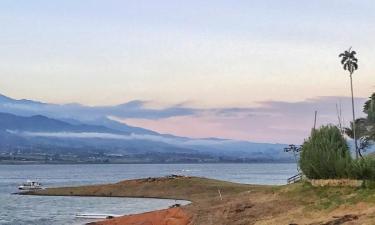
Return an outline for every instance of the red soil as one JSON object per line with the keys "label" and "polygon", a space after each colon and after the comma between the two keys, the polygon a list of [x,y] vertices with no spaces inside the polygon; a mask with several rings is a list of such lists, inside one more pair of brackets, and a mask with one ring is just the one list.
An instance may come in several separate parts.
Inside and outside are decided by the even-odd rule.
{"label": "red soil", "polygon": [[189,225],[190,221],[190,216],[180,208],[171,208],[169,209],[161,210],[140,214],[125,216],[115,218],[93,223],[90,223],[90,225]]}

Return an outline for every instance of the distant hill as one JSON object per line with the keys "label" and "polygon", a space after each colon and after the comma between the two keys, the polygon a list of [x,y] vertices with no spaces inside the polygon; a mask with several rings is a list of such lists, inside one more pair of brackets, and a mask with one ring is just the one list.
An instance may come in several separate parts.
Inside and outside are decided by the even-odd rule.
{"label": "distant hill", "polygon": [[5,96],[0,94],[0,112],[12,114],[20,116],[29,116],[40,115],[77,125],[80,124],[102,126],[122,132],[140,134],[158,134],[157,132],[142,128],[132,126],[109,119],[102,111],[111,111],[107,108],[114,108],[117,110],[122,107],[126,107],[126,104],[122,104],[118,106],[110,107],[95,107],[85,106],[78,104],[62,104],[64,105],[44,103],[36,101],[24,99],[18,100]]}
{"label": "distant hill", "polygon": [[[0,152],[36,152],[40,154],[67,154],[87,156],[91,154],[115,154],[130,157],[137,155],[137,160],[146,159],[150,162],[179,161],[199,161],[212,162],[227,161],[231,162],[256,161],[262,162],[269,161],[293,161],[291,155],[283,152],[284,144],[255,143],[243,141],[215,138],[196,139],[165,134],[160,134],[151,130],[126,125],[103,116],[102,112],[110,109],[84,106],[77,104],[58,105],[26,100],[15,100],[0,94],[0,133]],[[122,104],[110,110],[126,110],[126,104]]]}
{"label": "distant hill", "polygon": [[102,126],[81,124],[73,125],[69,123],[54,119],[49,118],[45,116],[40,115],[30,116],[31,117],[17,116],[12,114],[0,112],[0,129],[4,131],[9,130],[16,131],[53,132],[90,132],[111,133],[130,134],[130,132],[120,131],[115,130]]}

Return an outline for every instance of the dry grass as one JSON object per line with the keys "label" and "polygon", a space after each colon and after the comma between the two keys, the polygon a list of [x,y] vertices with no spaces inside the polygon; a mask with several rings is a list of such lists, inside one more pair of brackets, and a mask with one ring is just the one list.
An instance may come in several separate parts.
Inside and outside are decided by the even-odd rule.
{"label": "dry grass", "polygon": [[363,181],[362,180],[346,179],[314,179],[310,180],[310,182],[313,186],[318,187],[328,186],[351,187],[360,187],[363,185]]}
{"label": "dry grass", "polygon": [[179,199],[193,201],[200,201],[206,199],[210,199],[219,198],[219,189],[223,197],[224,196],[239,193],[252,189],[257,189],[261,190],[265,186],[238,184],[217,180],[194,177],[179,177],[175,178],[150,178],[144,179],[128,180],[112,184],[73,187],[50,188],[29,193],[27,194],[44,195],[80,196],[133,197],[161,198],[172,199]]}
{"label": "dry grass", "polygon": [[[77,187],[53,188],[39,191],[31,194],[48,195],[104,196],[129,197],[145,197],[179,199],[189,200],[193,203],[182,208],[192,217],[192,225],[233,225],[256,224],[312,224],[316,225],[351,224],[375,224],[375,190],[367,188],[343,187],[314,187],[310,184],[304,183],[282,186],[269,186],[240,184],[196,177],[179,177],[174,179],[168,178],[158,178],[130,180],[112,184]],[[218,190],[223,194],[221,200]]]}

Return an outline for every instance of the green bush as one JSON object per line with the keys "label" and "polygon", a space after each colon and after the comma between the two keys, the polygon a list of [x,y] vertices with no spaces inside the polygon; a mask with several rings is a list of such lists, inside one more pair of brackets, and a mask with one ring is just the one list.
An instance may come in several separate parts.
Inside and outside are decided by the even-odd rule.
{"label": "green bush", "polygon": [[353,160],[350,173],[350,177],[354,179],[373,180],[375,180],[375,159],[371,157],[365,157],[354,161]]}
{"label": "green bush", "polygon": [[302,149],[300,161],[300,167],[306,176],[311,179],[327,179],[348,178],[352,173],[352,160],[350,154],[349,148],[346,141],[337,127],[328,125],[313,131],[310,137],[306,140],[302,146]]}

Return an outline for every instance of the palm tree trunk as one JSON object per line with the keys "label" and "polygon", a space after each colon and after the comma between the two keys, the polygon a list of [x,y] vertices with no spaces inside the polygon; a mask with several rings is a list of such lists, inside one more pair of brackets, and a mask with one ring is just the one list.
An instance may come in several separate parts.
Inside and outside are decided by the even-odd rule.
{"label": "palm tree trunk", "polygon": [[352,72],[350,75],[351,91],[352,108],[353,124],[353,136],[355,144],[355,147],[356,159],[358,159],[359,152],[358,148],[356,132],[355,114],[354,102],[353,87],[352,76]]}

